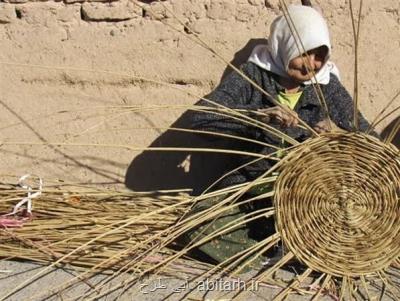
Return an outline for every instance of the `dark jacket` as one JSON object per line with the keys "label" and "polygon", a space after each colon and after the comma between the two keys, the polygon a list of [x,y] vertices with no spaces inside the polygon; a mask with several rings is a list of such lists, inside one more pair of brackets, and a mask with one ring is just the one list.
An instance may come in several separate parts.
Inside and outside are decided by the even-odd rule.
{"label": "dark jacket", "polygon": [[[230,108],[235,109],[255,110],[275,106],[270,100],[240,75],[236,72],[232,72],[222,81],[218,87],[205,98]],[[229,117],[222,116],[207,112],[193,113],[193,129],[224,133],[253,139],[277,146],[281,144],[281,139],[261,129],[244,124]],[[325,98],[331,120],[339,127],[348,131],[353,131],[353,102],[351,97],[335,75],[331,74],[330,82],[326,85],[320,85]],[[303,92],[294,110],[302,120],[312,127],[324,119],[324,111],[312,85],[302,86]],[[277,95],[283,88],[276,80],[274,74],[259,67],[253,63],[247,62],[241,66],[241,70],[250,78],[276,99]],[[223,180],[218,187],[224,187],[253,180],[271,167],[275,162],[263,159],[236,172]],[[224,147],[232,149],[265,154],[271,153],[275,149],[248,142],[244,143],[230,138]],[[276,127],[280,130],[301,143],[311,136],[309,131],[297,127],[284,129]],[[365,131],[369,125],[363,116],[359,112],[359,131]],[[237,166],[255,159],[251,157],[240,156]],[[203,100],[197,104],[204,106],[214,106]]]}

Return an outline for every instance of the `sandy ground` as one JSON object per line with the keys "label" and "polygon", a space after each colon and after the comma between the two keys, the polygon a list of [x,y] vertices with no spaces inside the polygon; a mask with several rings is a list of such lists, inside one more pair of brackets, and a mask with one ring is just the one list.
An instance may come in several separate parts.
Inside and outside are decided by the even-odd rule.
{"label": "sandy ground", "polygon": [[[0,171],[2,177],[12,181],[24,174],[31,173],[39,175],[44,179],[61,179],[68,182],[123,187],[128,167],[140,150],[150,145],[185,112],[185,107],[194,103],[218,84],[227,66],[212,54],[172,28],[185,29],[172,16],[155,2],[150,7],[162,16],[164,24],[151,16],[148,1],[140,1],[144,8],[131,7],[127,10],[123,1],[113,3],[47,2],[8,1],[12,3],[0,3]],[[171,0],[164,2],[178,17],[227,60],[236,63],[244,60],[252,47],[268,36],[268,27],[278,12],[277,1]],[[359,87],[360,109],[370,121],[385,107],[400,85],[400,2],[396,0],[368,1],[364,2],[359,53]],[[354,67],[353,42],[347,0],[323,1],[321,5],[331,30],[333,49],[333,59],[339,67],[344,85],[352,92]],[[0,270],[11,270],[19,280],[27,274],[17,274],[30,268],[30,264],[19,264],[11,262],[1,262]],[[178,161],[187,157],[180,155],[172,167],[184,178],[188,176]],[[13,277],[0,279],[1,291],[14,283]],[[148,181],[164,171],[160,168],[143,177]],[[382,132],[397,115],[380,124],[377,129]],[[38,290],[56,278],[33,285],[32,290]],[[172,176],[165,173],[157,185],[164,189],[163,182]],[[66,143],[70,146],[42,145],[44,143]],[[12,300],[24,300],[27,295],[20,295]],[[141,178],[142,174],[132,174],[132,178]],[[89,144],[104,144],[100,148]],[[179,188],[188,187],[184,181]],[[25,145],[28,141],[39,145]],[[162,158],[157,162],[162,168]],[[57,275],[65,277],[60,270]]]}

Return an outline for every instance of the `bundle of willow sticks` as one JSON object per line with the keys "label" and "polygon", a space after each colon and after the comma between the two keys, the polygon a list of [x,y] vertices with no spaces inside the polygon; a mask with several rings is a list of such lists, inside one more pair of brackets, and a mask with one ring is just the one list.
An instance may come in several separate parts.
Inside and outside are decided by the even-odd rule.
{"label": "bundle of willow sticks", "polygon": [[[190,203],[190,198],[186,195],[160,195],[156,197],[151,194],[139,194],[125,191],[100,190],[78,187],[56,186],[52,188],[45,188],[39,198],[33,200],[33,211],[31,215],[22,212],[12,216],[2,216],[2,222],[0,241],[1,248],[0,253],[1,257],[25,259],[42,262],[54,261],[71,252],[62,262],[84,267],[98,266],[102,268],[116,267],[121,257],[110,258],[122,251],[129,250],[132,246],[140,244],[148,238],[159,234],[161,239],[164,235],[163,232],[181,216]],[[16,186],[3,184],[0,190],[0,212],[4,215],[12,210],[13,205],[19,200],[25,197],[26,191]],[[138,253],[143,248],[149,248],[148,243],[138,247]],[[100,264],[107,259],[111,260],[107,263]]]}

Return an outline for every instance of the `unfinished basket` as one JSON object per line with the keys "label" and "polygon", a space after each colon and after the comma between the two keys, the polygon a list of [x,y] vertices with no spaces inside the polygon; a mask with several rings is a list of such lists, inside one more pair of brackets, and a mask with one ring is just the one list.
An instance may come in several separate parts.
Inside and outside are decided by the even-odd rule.
{"label": "unfinished basket", "polygon": [[392,264],[400,255],[400,159],[399,150],[393,146],[387,145],[373,137],[357,133],[329,133],[303,143],[294,151],[287,155],[276,183],[275,203],[277,228],[281,235],[284,245],[303,263],[314,270],[340,277],[354,277],[380,271]]}

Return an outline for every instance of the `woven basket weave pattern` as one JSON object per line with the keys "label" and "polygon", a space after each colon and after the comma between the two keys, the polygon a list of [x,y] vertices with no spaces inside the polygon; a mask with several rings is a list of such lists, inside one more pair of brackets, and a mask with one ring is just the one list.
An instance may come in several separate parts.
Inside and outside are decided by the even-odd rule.
{"label": "woven basket weave pattern", "polygon": [[304,143],[286,157],[275,187],[276,223],[284,244],[292,251],[299,260],[315,270],[337,276],[353,276],[363,275],[378,271],[389,266],[400,254],[400,203],[399,199],[400,183],[400,165],[399,152],[395,147],[389,146],[370,136],[352,133],[330,133]]}

